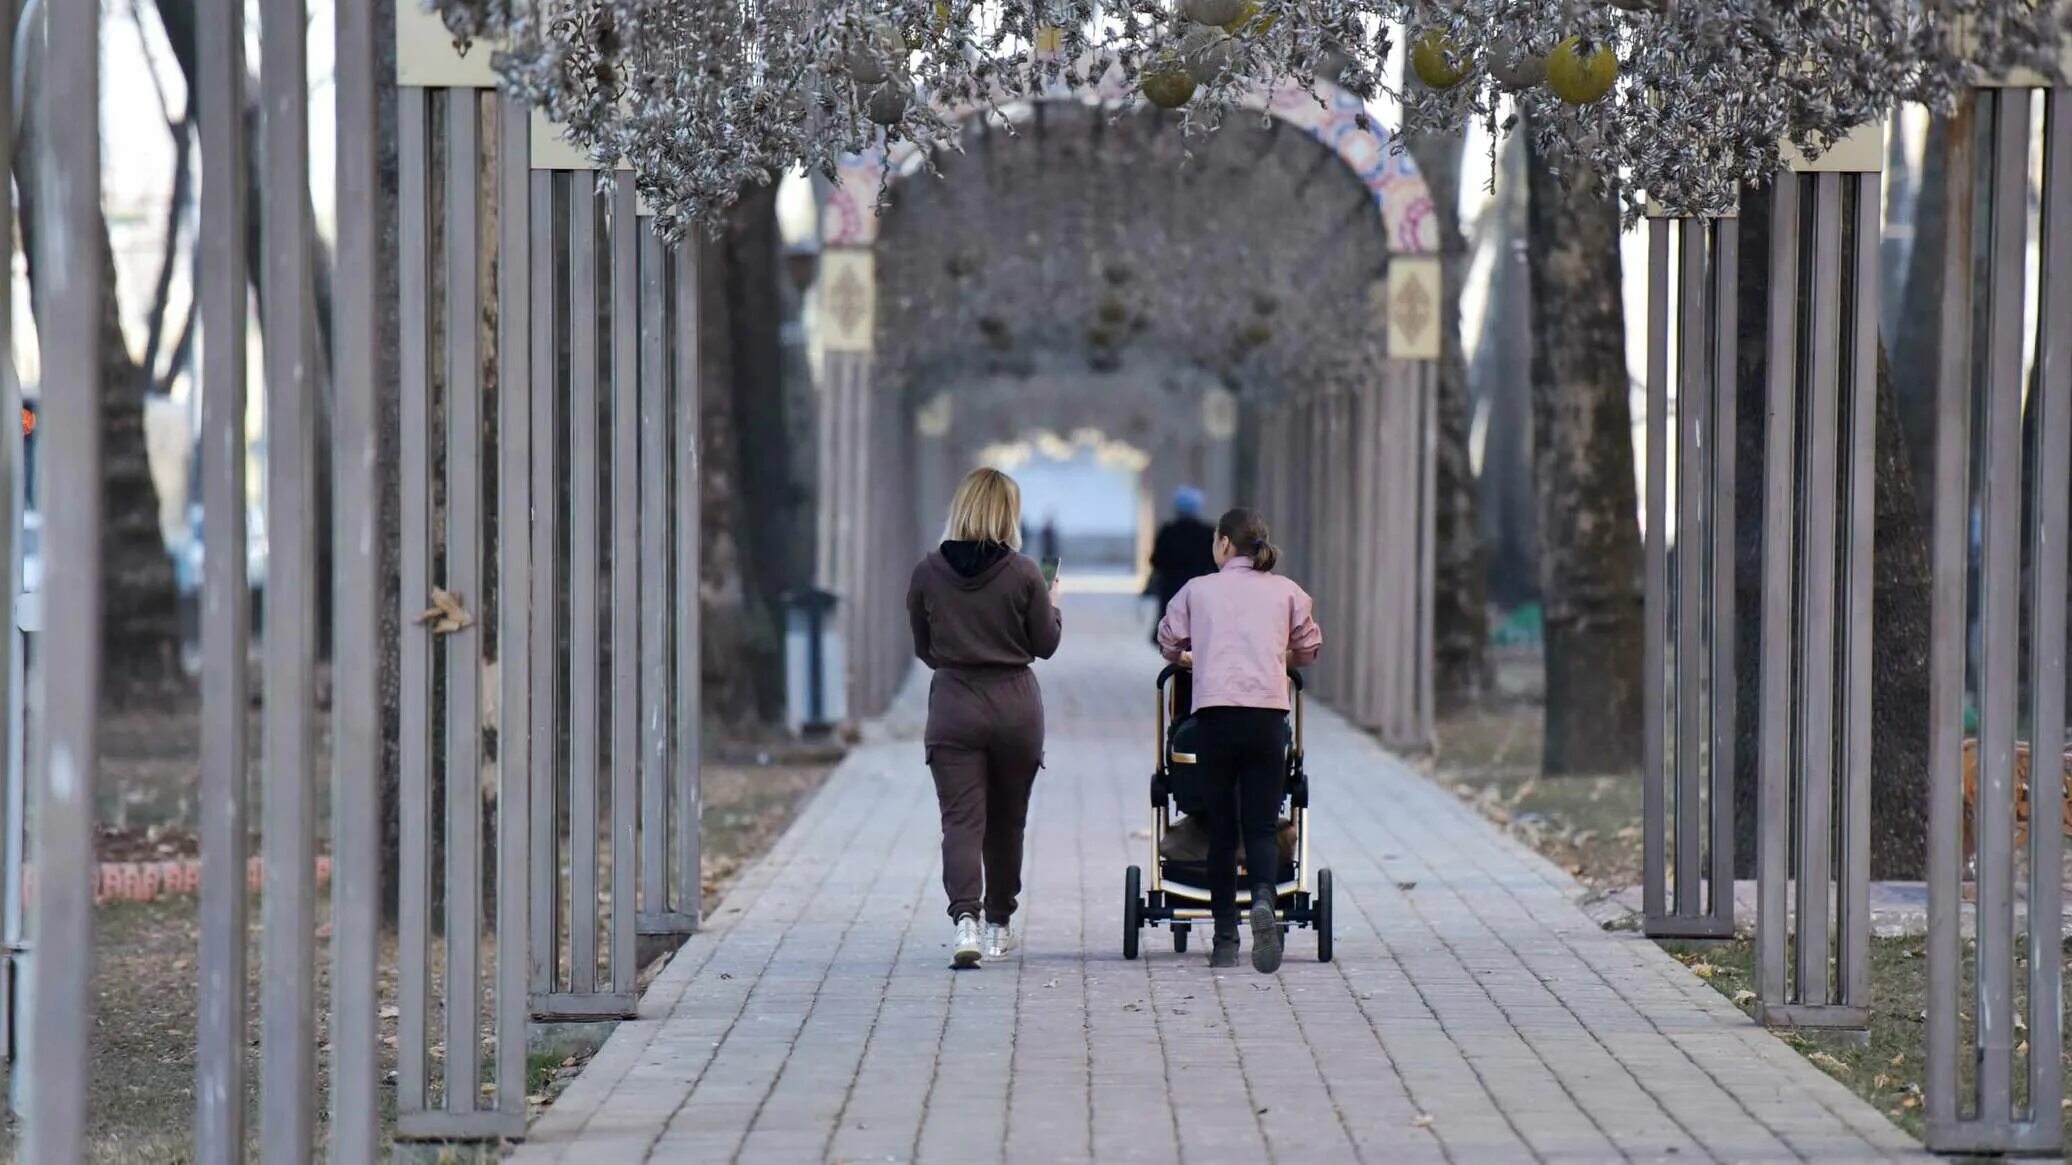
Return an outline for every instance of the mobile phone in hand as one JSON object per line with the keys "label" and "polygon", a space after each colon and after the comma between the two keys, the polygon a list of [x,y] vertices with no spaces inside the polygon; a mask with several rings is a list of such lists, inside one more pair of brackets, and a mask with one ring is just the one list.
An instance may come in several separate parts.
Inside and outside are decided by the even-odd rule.
{"label": "mobile phone in hand", "polygon": [[1058,558],[1045,555],[1040,561],[1040,568],[1047,586],[1055,583],[1058,574],[1060,563]]}

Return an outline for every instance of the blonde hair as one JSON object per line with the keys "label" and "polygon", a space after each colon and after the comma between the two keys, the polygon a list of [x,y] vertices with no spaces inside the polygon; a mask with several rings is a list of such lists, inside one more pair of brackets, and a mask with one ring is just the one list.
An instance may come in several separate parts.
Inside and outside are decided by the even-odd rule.
{"label": "blonde hair", "polygon": [[971,472],[959,485],[952,499],[943,536],[944,541],[973,541],[1002,543],[1015,551],[1022,546],[1020,523],[1021,501],[1019,487],[1011,477],[995,469],[981,468]]}

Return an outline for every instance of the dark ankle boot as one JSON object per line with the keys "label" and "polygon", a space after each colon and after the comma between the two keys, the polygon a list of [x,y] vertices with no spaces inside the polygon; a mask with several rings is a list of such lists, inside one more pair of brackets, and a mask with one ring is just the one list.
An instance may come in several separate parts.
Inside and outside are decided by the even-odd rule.
{"label": "dark ankle boot", "polygon": [[1239,930],[1235,915],[1229,918],[1215,920],[1208,962],[1212,968],[1227,968],[1236,967],[1239,947]]}
{"label": "dark ankle boot", "polygon": [[1253,888],[1250,915],[1252,934],[1252,964],[1259,973],[1271,973],[1277,970],[1282,960],[1282,935],[1275,914],[1276,888],[1271,884],[1260,884]]}

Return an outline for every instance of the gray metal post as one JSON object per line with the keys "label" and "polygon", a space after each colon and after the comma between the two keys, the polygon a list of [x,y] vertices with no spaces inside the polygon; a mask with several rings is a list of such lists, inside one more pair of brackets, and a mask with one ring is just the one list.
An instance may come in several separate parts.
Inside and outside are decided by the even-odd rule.
{"label": "gray metal post", "polygon": [[501,686],[497,707],[497,835],[498,883],[496,902],[496,1112],[504,1132],[523,1132],[527,1111],[528,948],[530,931],[529,844],[533,811],[531,769],[526,738],[518,729],[531,692],[531,576],[533,568],[530,520],[535,497],[528,471],[535,441],[530,383],[533,222],[529,192],[529,109],[520,99],[499,98],[498,383],[498,662]]}
{"label": "gray metal post", "polygon": [[[378,507],[334,504],[334,543],[331,821],[333,870],[330,1160],[346,1165],[371,1165],[379,1150],[380,1105],[378,996],[381,866],[381,784],[368,778],[379,766],[382,747],[378,677],[382,564]],[[394,340],[379,330],[381,204],[376,159],[378,133],[377,25],[370,4],[346,4],[336,7],[337,164],[337,247],[333,278],[334,336],[339,352],[371,354]],[[338,360],[333,367],[333,499],[376,498],[382,487],[379,388],[373,359]]]}
{"label": "gray metal post", "polygon": [[305,1163],[315,1150],[315,871],[316,791],[313,778],[315,619],[314,422],[315,418],[314,335],[306,298],[310,283],[306,54],[307,13],[303,0],[264,0],[261,7],[266,181],[263,219],[267,280],[261,309],[266,329],[267,495],[269,560],[263,643],[266,696],[262,721],[266,780],[262,800],[264,851],[262,914],[262,1157],[271,1164]]}
{"label": "gray metal post", "polygon": [[[100,5],[62,2],[48,9],[42,111],[36,147],[41,152],[38,245],[49,323],[42,336],[43,382],[66,387],[48,396],[42,411],[46,579],[48,633],[56,643],[97,644],[102,628],[101,525],[101,265],[69,258],[94,254],[100,214]],[[91,1030],[93,793],[99,754],[97,736],[101,688],[100,653],[90,650],[52,652],[36,669],[34,848],[39,865],[28,968],[27,1053],[23,1161],[72,1162],[84,1159]]]}
{"label": "gray metal post", "polygon": [[430,927],[429,914],[432,734],[432,639],[413,625],[432,587],[430,444],[433,428],[430,374],[429,142],[430,98],[422,88],[404,87],[398,93],[399,192],[398,271],[400,376],[399,401],[400,532],[399,537],[400,616],[399,783],[399,993],[397,1106],[402,1118],[427,1107]]}
{"label": "gray metal post", "polygon": [[[480,98],[474,89],[449,89],[444,92],[447,128],[444,202],[445,504],[443,589],[474,611],[481,611],[483,523],[481,449],[483,388],[479,350],[480,290],[479,242]],[[444,883],[446,970],[444,978],[445,1112],[470,1114],[479,1102],[482,993],[479,973],[481,924],[481,632],[478,625],[442,637],[444,673],[445,870]]]}
{"label": "gray metal post", "polygon": [[[242,178],[212,184],[199,208],[201,237],[213,241],[199,253],[197,279],[202,316],[203,502],[205,533],[202,628],[203,667],[200,948],[198,954],[196,1125],[197,1160],[215,1165],[241,1163],[246,1157],[246,995],[248,924],[247,856],[251,837],[247,811],[250,622],[246,530],[246,187]],[[244,174],[244,5],[242,0],[210,0],[201,17],[222,35],[200,38],[197,100],[204,175]]]}
{"label": "gray metal post", "polygon": [[1797,344],[1800,176],[1787,172],[1776,176],[1771,196],[1767,369],[1760,650],[1758,897],[1755,982],[1761,1012],[1789,1007],[1791,998],[1788,968],[1787,891],[1789,882],[1792,713],[1794,691],[1791,583],[1793,579],[1798,348]]}
{"label": "gray metal post", "polygon": [[566,195],[566,177],[539,169],[530,174],[531,360],[532,420],[535,432],[552,438],[532,442],[531,479],[540,490],[532,509],[532,622],[529,762],[531,775],[529,956],[528,995],[539,1001],[557,989],[560,934],[560,854],[557,821],[562,770],[559,731],[563,709],[561,697],[559,506],[560,459],[557,446],[563,420],[558,362],[567,293],[564,279],[557,278],[557,257],[565,241],[558,207]]}
{"label": "gray metal post", "polygon": [[[1950,1149],[1967,1135],[1959,1094],[1959,1002],[1964,970],[1959,930],[1962,911],[1963,805],[1961,760],[1965,693],[1973,378],[1973,290],[1968,279],[1947,281],[1940,305],[1934,490],[1932,636],[1930,646],[1928,892],[1927,995],[1925,1005],[1928,1049],[1924,1088],[1929,1144]],[[1975,184],[1969,180],[1949,183],[1944,207],[1945,269],[1968,273],[1973,268]],[[1974,173],[1973,125],[1980,99],[1968,92],[1961,96],[1947,132],[1947,173],[1966,176]]]}
{"label": "gray metal post", "polygon": [[1667,499],[1670,238],[1667,220],[1650,216],[1647,225],[1649,253],[1646,358],[1645,474],[1644,497],[1645,529],[1643,584],[1643,720],[1642,763],[1644,879],[1643,914],[1648,920],[1668,916],[1666,888],[1668,806],[1665,783],[1669,775],[1667,720],[1669,714],[1667,672],[1668,614]]}
{"label": "gray metal post", "polygon": [[621,180],[613,188],[610,219],[612,311],[610,414],[611,555],[610,802],[611,922],[609,940],[610,983],[617,993],[636,991],[636,903],[638,791],[641,746],[639,607],[641,524],[639,483],[640,419],[638,280],[639,223],[633,182]]}
{"label": "gray metal post", "polygon": [[676,532],[675,593],[684,597],[677,607],[675,651],[676,731],[672,798],[677,824],[676,895],[673,909],[698,927],[703,913],[701,866],[702,640],[700,594],[702,518],[702,461],[700,412],[699,267],[692,243],[678,246],[673,263],[672,311],[674,476]]}

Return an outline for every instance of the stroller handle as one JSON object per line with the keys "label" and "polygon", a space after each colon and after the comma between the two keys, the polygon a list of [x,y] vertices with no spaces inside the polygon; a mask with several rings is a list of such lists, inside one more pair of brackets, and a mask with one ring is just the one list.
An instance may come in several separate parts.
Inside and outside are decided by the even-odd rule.
{"label": "stroller handle", "polygon": [[[1156,684],[1161,690],[1178,674],[1186,669],[1177,664],[1167,664],[1158,675]],[[1302,672],[1292,667],[1287,670],[1287,675],[1295,691],[1299,693],[1305,689],[1306,683]]]}

